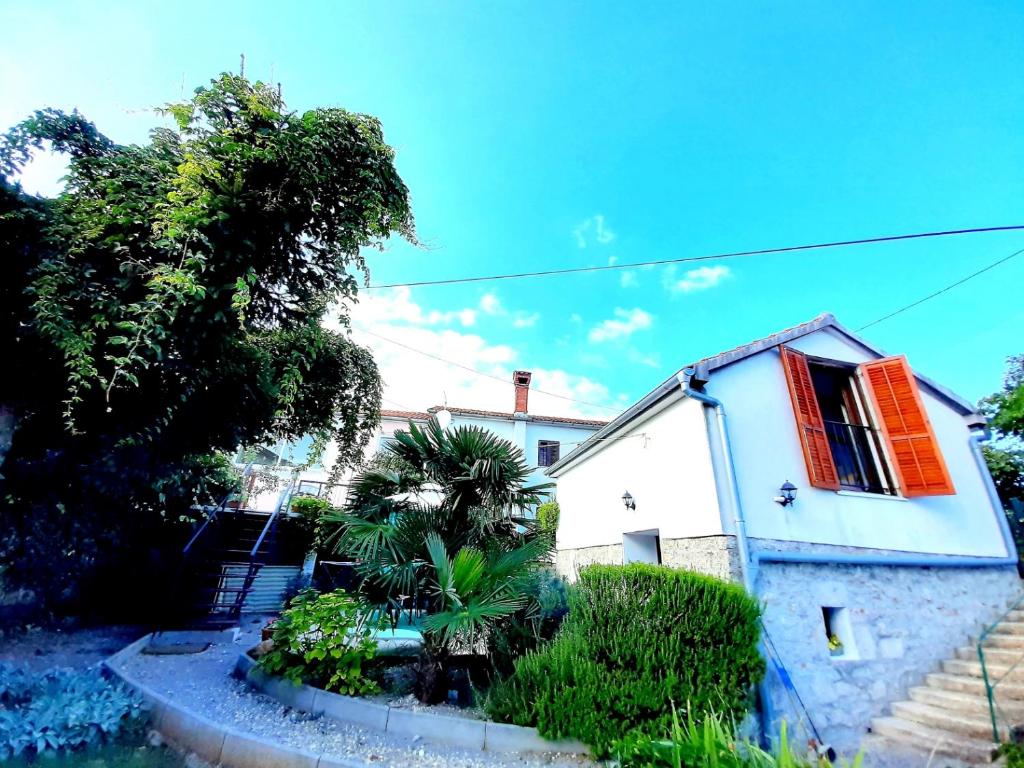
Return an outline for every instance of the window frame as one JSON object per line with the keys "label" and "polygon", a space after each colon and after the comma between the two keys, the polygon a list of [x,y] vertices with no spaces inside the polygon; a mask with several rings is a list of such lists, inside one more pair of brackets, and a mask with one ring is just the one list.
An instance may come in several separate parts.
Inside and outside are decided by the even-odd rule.
{"label": "window frame", "polygon": [[[537,445],[537,467],[550,467],[559,461],[560,457],[560,446],[561,444],[559,440],[543,440],[539,439]],[[546,448],[549,452],[553,447],[554,453],[553,459],[548,453],[547,457],[549,460],[546,464],[542,460],[543,453]]]}
{"label": "window frame", "polygon": [[[839,369],[849,376],[852,405],[857,409],[859,418],[865,423],[858,425],[850,425],[866,427],[871,433],[868,446],[873,464],[880,481],[882,490],[873,490],[862,487],[843,484],[840,478],[840,488],[834,492],[838,494],[856,493],[881,498],[904,499],[898,478],[897,469],[889,453],[888,442],[875,413],[871,395],[867,390],[860,364],[803,353],[809,368],[816,366]],[[815,386],[812,375],[812,388],[824,424],[836,422],[825,419],[818,390]],[[825,432],[830,452],[838,476],[840,463]]]}

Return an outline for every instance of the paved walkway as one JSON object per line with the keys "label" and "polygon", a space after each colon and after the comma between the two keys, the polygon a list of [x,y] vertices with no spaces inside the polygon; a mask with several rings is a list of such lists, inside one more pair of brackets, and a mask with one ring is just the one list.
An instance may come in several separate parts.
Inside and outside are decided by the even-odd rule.
{"label": "paved walkway", "polygon": [[[124,661],[124,670],[138,681],[183,707],[229,727],[314,753],[322,752],[375,766],[408,766],[466,768],[489,766],[523,767],[544,766],[575,768],[588,764],[586,760],[559,755],[511,755],[431,746],[290,709],[262,694],[257,693],[231,675],[239,652],[255,644],[255,632],[245,632],[236,639],[229,633],[222,633],[209,649],[200,654],[176,656],[138,655]],[[258,623],[248,628],[255,631]]]}

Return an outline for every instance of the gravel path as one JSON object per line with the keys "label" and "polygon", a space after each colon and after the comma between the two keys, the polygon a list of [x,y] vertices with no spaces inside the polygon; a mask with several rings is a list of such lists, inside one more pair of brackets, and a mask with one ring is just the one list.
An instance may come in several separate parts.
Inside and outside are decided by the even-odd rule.
{"label": "gravel path", "polygon": [[146,629],[133,626],[106,626],[95,628],[64,630],[45,628],[35,628],[9,636],[0,642],[0,661],[27,667],[36,673],[55,667],[69,667],[82,670],[100,662],[146,633]]}
{"label": "gravel path", "polygon": [[243,634],[234,640],[231,633],[223,633],[209,649],[200,654],[175,656],[137,655],[125,661],[123,668],[130,675],[159,693],[197,713],[230,727],[315,753],[325,752],[337,756],[361,760],[372,766],[408,766],[466,768],[485,766],[554,766],[573,768],[591,765],[588,760],[560,755],[507,755],[433,746],[293,710],[252,689],[232,675],[238,652],[255,644],[254,634]]}

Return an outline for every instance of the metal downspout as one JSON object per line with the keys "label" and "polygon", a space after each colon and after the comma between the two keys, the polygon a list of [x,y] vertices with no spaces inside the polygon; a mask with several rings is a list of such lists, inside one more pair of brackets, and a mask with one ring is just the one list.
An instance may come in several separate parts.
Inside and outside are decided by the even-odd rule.
{"label": "metal downspout", "polygon": [[751,561],[745,525],[728,434],[724,406],[718,399],[692,389],[685,383],[683,389],[685,395],[714,408],[719,431],[719,436],[730,495],[730,505],[732,509],[734,526],[737,543],[737,551],[740,562],[741,575],[744,586],[749,593],[756,596],[754,581],[750,566]]}
{"label": "metal downspout", "polygon": [[[746,528],[728,433],[724,406],[718,399],[692,389],[685,379],[680,379],[684,395],[713,408],[718,426],[719,438],[730,496],[741,576],[745,590],[756,600],[756,572],[752,572]],[[775,719],[766,677],[757,686],[762,705],[761,732],[761,743],[769,744],[769,730]],[[761,654],[767,661],[769,655],[763,637],[759,642]]]}

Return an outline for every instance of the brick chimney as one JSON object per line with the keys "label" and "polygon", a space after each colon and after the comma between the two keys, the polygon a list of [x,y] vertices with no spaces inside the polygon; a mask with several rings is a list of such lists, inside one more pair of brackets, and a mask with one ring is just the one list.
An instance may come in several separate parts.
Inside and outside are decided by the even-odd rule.
{"label": "brick chimney", "polygon": [[513,379],[515,391],[515,405],[514,412],[525,414],[528,412],[528,402],[529,388],[532,377],[532,372],[518,370],[513,372]]}

